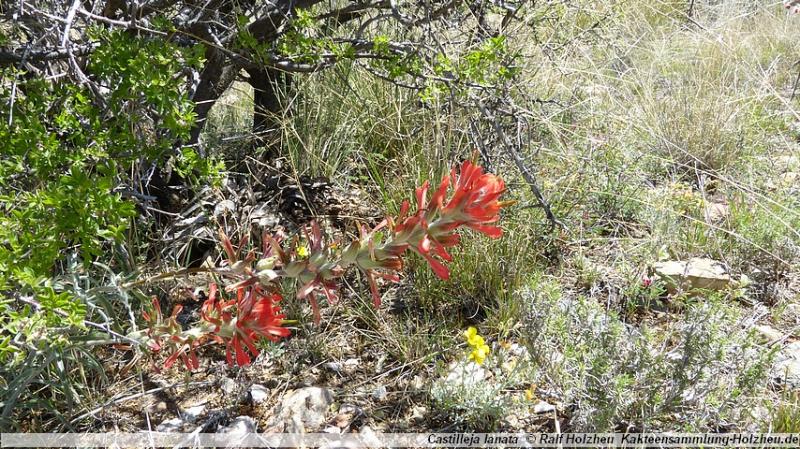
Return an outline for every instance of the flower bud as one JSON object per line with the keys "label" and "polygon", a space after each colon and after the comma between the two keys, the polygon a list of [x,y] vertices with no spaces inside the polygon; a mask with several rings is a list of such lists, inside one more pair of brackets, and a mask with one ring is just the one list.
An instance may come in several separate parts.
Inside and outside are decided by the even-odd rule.
{"label": "flower bud", "polygon": [[259,272],[266,270],[271,270],[275,265],[279,257],[273,255],[259,260],[256,264],[256,270]]}

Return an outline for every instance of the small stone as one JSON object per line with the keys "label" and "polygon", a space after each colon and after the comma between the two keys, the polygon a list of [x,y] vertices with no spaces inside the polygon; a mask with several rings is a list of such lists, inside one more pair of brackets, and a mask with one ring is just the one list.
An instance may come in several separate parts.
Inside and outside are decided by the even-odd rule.
{"label": "small stone", "polygon": [[365,425],[360,429],[359,433],[361,437],[365,447],[369,447],[373,448],[382,447],[382,442],[378,437],[375,431],[369,426]]}
{"label": "small stone", "polygon": [[227,395],[233,394],[237,391],[238,387],[237,382],[233,379],[225,377],[221,382],[220,387],[223,392]]}
{"label": "small stone", "polygon": [[556,410],[555,406],[544,401],[541,401],[533,406],[533,413],[540,414],[552,412]]}
{"label": "small stone", "polygon": [[477,385],[486,378],[486,371],[479,365],[473,362],[460,363],[456,363],[446,377],[445,380],[449,383],[466,387],[471,387]]}
{"label": "small stone", "polygon": [[360,407],[356,405],[352,404],[342,404],[339,408],[338,412],[341,414],[351,414],[356,415],[363,414],[363,409]]}
{"label": "small stone", "polygon": [[246,416],[240,416],[233,419],[229,425],[222,428],[216,433],[234,433],[238,434],[255,432],[257,428],[257,423],[252,417]]}
{"label": "small stone", "polygon": [[249,392],[250,398],[253,404],[260,404],[267,400],[269,393],[268,389],[262,385],[258,384],[254,384],[250,387]]}
{"label": "small stone", "polygon": [[236,206],[234,202],[228,199],[221,201],[215,205],[214,212],[214,217],[219,218],[227,215],[235,211]]}
{"label": "small stone", "polygon": [[753,327],[765,343],[772,343],[777,341],[783,338],[783,334],[778,330],[770,326],[766,325],[757,325]]}
{"label": "small stone", "polygon": [[693,258],[687,261],[673,261],[659,262],[654,265],[655,274],[666,282],[668,291],[673,293],[680,289],[688,291],[697,289],[722,290],[729,286],[732,282],[731,276],[727,273],[725,268],[720,262],[705,258]]}
{"label": "small stone", "polygon": [[351,358],[341,362],[328,362],[323,365],[325,368],[338,374],[348,374],[353,372],[356,367],[360,365],[360,359],[356,358]]}
{"label": "small stone", "polygon": [[322,431],[322,433],[335,434],[340,434],[342,429],[336,426],[333,425],[325,427]]}
{"label": "small stone", "polygon": [[329,370],[337,374],[341,374],[342,370],[342,364],[339,362],[328,362],[322,365]]}
{"label": "small stone", "polygon": [[800,342],[794,342],[784,347],[776,356],[776,360],[772,368],[772,377],[777,381],[785,384],[789,387],[795,389],[800,388]]}
{"label": "small stone", "polygon": [[529,354],[528,349],[524,346],[517,343],[513,343],[509,346],[508,351],[513,355],[519,357],[527,357]]}
{"label": "small stone", "polygon": [[361,362],[359,358],[350,358],[346,360],[345,360],[343,364],[344,368],[349,371],[351,371],[355,368],[359,366]]}
{"label": "small stone", "polygon": [[159,402],[147,406],[146,411],[149,413],[162,413],[168,410],[167,404],[163,401],[159,401]]}
{"label": "small stone", "polygon": [[707,222],[711,223],[715,223],[720,222],[726,219],[730,214],[729,206],[723,203],[710,203],[706,205],[705,212]]}
{"label": "small stone", "polygon": [[381,401],[385,399],[388,395],[388,392],[386,387],[387,386],[381,385],[373,391],[372,396],[375,400]]}
{"label": "small stone", "polygon": [[784,315],[794,319],[796,321],[800,321],[800,304],[789,304],[785,307],[784,311]]}
{"label": "small stone", "polygon": [[325,388],[315,387],[307,387],[292,391],[285,395],[273,413],[274,418],[270,422],[268,427],[271,432],[301,433],[317,430],[325,420],[325,415],[333,402],[333,395],[331,391]]}
{"label": "small stone", "polygon": [[332,424],[342,429],[350,427],[350,426],[356,418],[364,415],[364,411],[360,407],[350,404],[344,404],[339,407],[337,416],[331,421]]}
{"label": "small stone", "polygon": [[414,406],[411,411],[411,419],[418,422],[422,422],[426,420],[426,416],[428,412],[427,408],[423,406]]}
{"label": "small stone", "polygon": [[184,420],[180,418],[173,418],[163,422],[156,427],[156,431],[161,432],[179,432],[183,430]]}
{"label": "small stone", "polygon": [[187,408],[182,412],[182,419],[188,423],[192,423],[196,421],[206,410],[206,405],[199,405]]}

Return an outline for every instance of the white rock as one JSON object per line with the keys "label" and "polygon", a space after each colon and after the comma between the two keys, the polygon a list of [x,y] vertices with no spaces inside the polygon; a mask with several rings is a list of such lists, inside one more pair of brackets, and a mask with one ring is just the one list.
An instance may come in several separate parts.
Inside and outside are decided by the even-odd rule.
{"label": "white rock", "polygon": [[540,414],[552,412],[556,410],[555,406],[544,401],[541,401],[534,405],[533,409],[533,413],[538,414]]}
{"label": "white rock", "polygon": [[221,382],[220,389],[227,395],[233,394],[237,391],[238,387],[237,382],[233,379],[225,377]]}
{"label": "white rock", "polygon": [[388,395],[388,393],[387,389],[385,385],[381,385],[374,390],[372,394],[372,397],[377,400],[380,401],[384,400]]}
{"label": "white rock", "polygon": [[674,292],[679,289],[689,291],[695,289],[722,290],[732,283],[732,279],[723,265],[717,261],[705,258],[693,258],[687,261],[674,261],[658,262],[654,264],[655,275],[666,281],[668,290]]}
{"label": "white rock", "polygon": [[359,358],[350,358],[346,360],[345,359],[343,366],[346,368],[352,369],[360,365],[360,361],[361,362]]}
{"label": "white rock", "polygon": [[360,359],[356,358],[351,358],[341,362],[328,362],[323,365],[326,368],[338,374],[347,373],[352,373],[356,367],[360,364]]}
{"label": "white rock", "polygon": [[369,426],[365,425],[360,429],[359,433],[362,439],[362,441],[366,447],[376,448],[382,446],[381,442],[374,430],[372,430]]}
{"label": "white rock", "polygon": [[257,428],[257,422],[252,418],[248,416],[239,416],[233,419],[228,426],[222,428],[216,433],[221,433],[239,435],[256,432]]}
{"label": "white rock", "polygon": [[773,379],[785,384],[789,387],[795,389],[800,388],[800,342],[793,342],[784,347],[776,356],[775,362],[772,368],[772,375]]}
{"label": "white rock", "polygon": [[180,418],[173,418],[163,422],[156,427],[156,431],[161,432],[179,432],[183,430],[184,420]]}
{"label": "white rock", "polygon": [[783,334],[778,330],[770,326],[766,325],[755,325],[754,328],[764,342],[771,343],[779,340],[783,338]]}
{"label": "white rock", "polygon": [[723,203],[707,203],[705,210],[706,221],[710,223],[715,223],[720,222],[727,218],[730,214],[729,206]]}
{"label": "white rock", "polygon": [[343,404],[339,407],[338,414],[349,414],[358,415],[363,414],[363,409],[357,405],[351,404]]}
{"label": "white rock", "polygon": [[456,363],[446,377],[445,381],[451,384],[469,387],[477,385],[486,379],[486,371],[481,366],[474,362],[471,361],[467,362]]}
{"label": "white rock", "polygon": [[221,201],[215,205],[214,212],[214,217],[219,218],[235,211],[236,206],[234,202],[228,199]]}
{"label": "white rock", "polygon": [[424,422],[428,413],[428,409],[423,406],[416,406],[412,408],[411,419],[418,422]]}
{"label": "white rock", "polygon": [[800,322],[800,304],[788,304],[784,310],[784,315],[788,315],[789,317],[794,319],[795,322]]}
{"label": "white rock", "polygon": [[250,388],[249,392],[251,400],[253,404],[259,404],[263,402],[268,398],[269,394],[269,390],[262,385],[258,384],[253,384]]}
{"label": "white rock", "polygon": [[257,422],[252,418],[248,416],[239,416],[231,421],[229,425],[219,429],[217,433],[225,434],[229,436],[225,438],[228,443],[227,447],[242,447],[243,440],[253,433],[257,432]]}
{"label": "white rock", "polygon": [[193,423],[204,413],[206,409],[205,405],[201,404],[196,406],[190,407],[183,410],[182,417],[183,420],[188,423]]}
{"label": "white rock", "polygon": [[513,355],[519,357],[525,357],[529,356],[527,347],[524,346],[517,343],[512,343],[509,347],[508,351]]}
{"label": "white rock", "polygon": [[333,402],[333,395],[331,391],[325,388],[315,387],[307,387],[292,391],[285,395],[273,413],[273,417],[268,426],[270,431],[276,432],[299,433],[317,431],[325,419],[325,415]]}

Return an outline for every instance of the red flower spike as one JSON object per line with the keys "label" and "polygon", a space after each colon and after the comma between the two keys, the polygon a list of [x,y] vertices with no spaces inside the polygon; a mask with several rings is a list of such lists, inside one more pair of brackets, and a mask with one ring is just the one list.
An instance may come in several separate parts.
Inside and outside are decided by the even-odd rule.
{"label": "red flower spike", "polygon": [[[337,300],[336,281],[350,265],[356,265],[366,276],[374,305],[379,307],[381,300],[377,277],[397,283],[403,264],[403,256],[409,248],[424,258],[438,277],[448,279],[451,273],[444,262],[452,262],[453,257],[449,251],[460,243],[458,228],[467,227],[493,238],[502,237],[502,231],[496,224],[500,210],[511,203],[497,200],[505,190],[505,183],[495,175],[484,173],[483,168],[469,161],[464,161],[458,174],[453,170],[444,177],[428,199],[431,186],[428,180],[415,190],[416,210],[412,212],[409,200],[402,201],[397,218],[387,217],[370,231],[359,225],[360,237],[340,252],[324,238],[318,222],[302,230],[310,252],[301,257],[296,254],[297,236],[288,252],[283,249],[278,238],[264,232],[259,273],[254,273],[252,265],[257,258],[251,250],[242,261],[240,253],[246,246],[248,238],[244,237],[237,248],[220,228],[220,238],[226,258],[227,269],[216,272],[234,281],[218,289],[216,284],[209,285],[209,296],[200,309],[201,322],[197,328],[185,332],[177,322],[178,305],[168,318],[164,318],[155,297],[153,311],[144,311],[143,315],[148,322],[148,345],[155,351],[170,352],[164,366],[171,366],[180,358],[188,369],[195,369],[200,365],[194,349],[208,341],[225,344],[228,363],[232,365],[248,365],[259,353],[256,342],[264,338],[277,341],[290,335],[290,331],[282,326],[285,317],[277,305],[282,298],[271,290],[279,286],[281,277],[302,281],[296,298],[309,300],[316,324],[322,321],[317,300],[321,290],[331,304]],[[236,291],[234,300],[220,297],[220,291]],[[452,184],[452,195],[447,199]]]}
{"label": "red flower spike", "polygon": [[[236,304],[237,308],[237,317],[232,335],[228,337],[220,335],[227,347],[226,354],[229,365],[233,365],[244,366],[250,363],[251,358],[248,352],[257,358],[259,352],[254,343],[261,338],[265,338],[276,341],[291,334],[288,329],[281,327],[285,315],[280,314],[280,308],[273,304],[281,299],[278,294],[264,295],[257,287],[245,292],[239,290]],[[229,326],[233,320],[229,317],[226,322]]]}

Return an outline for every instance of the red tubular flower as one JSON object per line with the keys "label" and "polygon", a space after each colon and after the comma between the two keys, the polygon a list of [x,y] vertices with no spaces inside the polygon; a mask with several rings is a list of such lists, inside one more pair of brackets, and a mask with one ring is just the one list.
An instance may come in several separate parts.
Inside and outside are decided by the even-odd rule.
{"label": "red tubular flower", "polygon": [[505,185],[502,179],[492,174],[484,173],[482,167],[476,165],[469,161],[465,161],[462,165],[460,175],[457,180],[455,193],[449,202],[441,210],[442,219],[447,221],[448,227],[464,225],[483,233],[492,238],[498,238],[502,236],[502,231],[499,227],[487,225],[499,220],[499,210],[508,204],[497,200],[505,190]]}
{"label": "red tubular flower", "polygon": [[[428,204],[425,198],[430,185],[426,182],[416,190],[416,195],[418,210],[414,215],[407,216],[409,205],[407,201],[403,203],[395,230],[397,239],[413,243],[410,248],[425,258],[437,276],[445,280],[449,278],[449,271],[445,265],[434,256],[448,262],[453,260],[447,249],[456,246],[461,239],[454,231],[463,225],[483,233],[492,238],[502,237],[502,230],[498,227],[489,225],[499,220],[499,209],[509,204],[497,200],[505,190],[505,183],[497,176],[484,173],[482,168],[466,160],[462,165],[460,174],[457,178],[454,171],[444,177]],[[455,190],[451,199],[445,203],[445,199],[452,180]]]}
{"label": "red tubular flower", "polygon": [[164,365],[165,369],[169,369],[179,357],[182,360],[187,369],[191,371],[199,367],[199,360],[195,351],[196,347],[200,344],[200,340],[184,339],[178,336],[173,336],[171,339],[177,346],[176,350],[165,360]]}
{"label": "red tubular flower", "polygon": [[240,290],[237,296],[237,316],[232,336],[226,340],[227,348],[226,354],[229,365],[233,366],[233,355],[235,355],[235,364],[239,366],[249,365],[251,359],[245,348],[254,356],[258,356],[259,352],[254,343],[261,338],[266,338],[276,342],[282,337],[286,337],[291,333],[288,329],[281,327],[285,315],[280,314],[280,308],[275,304],[282,299],[278,294],[266,295],[256,287],[245,292]]}

